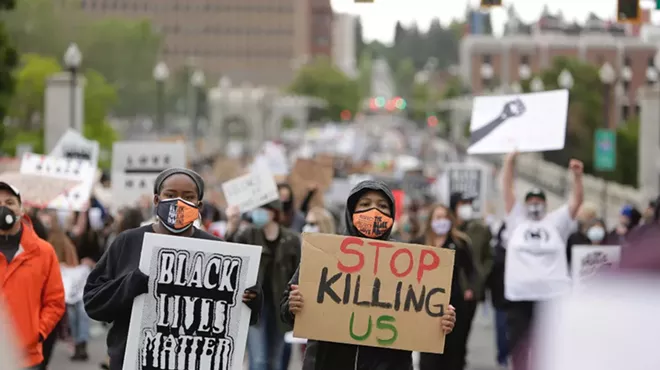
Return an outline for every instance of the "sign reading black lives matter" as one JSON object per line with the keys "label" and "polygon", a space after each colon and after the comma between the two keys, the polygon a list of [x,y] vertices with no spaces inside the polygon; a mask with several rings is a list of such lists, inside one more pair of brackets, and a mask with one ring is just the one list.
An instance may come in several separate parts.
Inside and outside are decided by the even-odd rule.
{"label": "sign reading black lives matter", "polygon": [[441,186],[441,199],[444,199],[448,203],[451,193],[458,192],[462,192],[464,195],[474,197],[473,202],[474,213],[475,217],[483,217],[487,200],[488,182],[487,184],[486,168],[477,165],[461,163],[450,163],[446,166],[443,178],[440,182]]}
{"label": "sign reading black lives matter", "polygon": [[251,311],[242,301],[243,291],[256,283],[262,247],[147,233],[144,237],[143,247],[140,260],[140,270],[149,275],[149,292],[136,298],[133,305],[123,370],[225,370],[242,368]]}

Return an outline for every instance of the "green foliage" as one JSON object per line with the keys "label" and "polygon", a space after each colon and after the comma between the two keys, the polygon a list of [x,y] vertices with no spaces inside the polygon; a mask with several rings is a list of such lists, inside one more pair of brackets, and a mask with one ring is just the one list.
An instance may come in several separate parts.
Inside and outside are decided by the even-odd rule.
{"label": "green foliage", "polygon": [[[44,153],[44,135],[42,125],[37,125],[38,121],[35,118],[44,116],[44,97],[47,80],[54,74],[63,70],[55,58],[41,56],[36,54],[25,54],[22,59],[19,69],[15,72],[16,80],[16,93],[11,100],[9,108],[13,122],[8,128],[7,140],[2,142],[2,150],[13,155],[18,144],[31,144],[36,153]],[[111,108],[117,100],[117,93],[114,87],[108,83],[100,73],[89,69],[85,73],[86,80],[84,101],[85,107],[85,113],[83,130],[86,137],[93,140],[99,141],[101,148],[110,151],[114,141],[118,139],[117,134],[106,120]]]}
{"label": "green foliage", "polygon": [[400,60],[394,72],[394,80],[398,94],[399,95],[407,99],[414,101],[416,100],[411,99],[413,93],[415,76],[416,72],[413,60],[410,58],[405,58],[407,59]]}
{"label": "green foliage", "polygon": [[152,70],[157,61],[161,38],[152,29],[150,23],[144,20],[114,19],[99,20],[89,17],[80,7],[80,1],[70,0],[26,0],[17,2],[17,8],[10,14],[4,14],[0,19],[6,23],[9,36],[21,53],[35,53],[61,60],[66,49],[71,42],[77,43],[83,55],[82,68],[95,70],[104,76],[118,90],[118,100],[112,111],[116,115],[132,115],[152,112],[155,104],[155,83],[152,76]]}
{"label": "green foliage", "polygon": [[367,50],[362,52],[358,61],[358,82],[357,80],[361,100],[367,99],[371,94],[372,70],[373,66],[371,53]]}
{"label": "green foliage", "polygon": [[617,133],[616,145],[617,157],[617,167],[615,172],[609,178],[619,183],[636,187],[638,180],[638,172],[639,150],[638,148],[640,120],[636,118],[626,122],[618,128]]}
{"label": "green foliage", "polygon": [[327,116],[331,119],[339,121],[341,112],[346,109],[355,114],[360,106],[360,94],[358,82],[349,78],[340,70],[333,65],[331,61],[325,58],[319,58],[313,62],[302,67],[298,73],[289,89],[293,93],[299,95],[317,97],[323,99],[327,102]]}
{"label": "green foliage", "polygon": [[[14,91],[15,83],[12,73],[17,64],[17,54],[15,50],[12,46],[7,36],[4,23],[0,17],[0,144],[5,138],[5,125],[3,124],[7,111],[11,97]],[[0,16],[3,11],[13,9],[15,5],[15,1],[11,0],[0,0]]]}

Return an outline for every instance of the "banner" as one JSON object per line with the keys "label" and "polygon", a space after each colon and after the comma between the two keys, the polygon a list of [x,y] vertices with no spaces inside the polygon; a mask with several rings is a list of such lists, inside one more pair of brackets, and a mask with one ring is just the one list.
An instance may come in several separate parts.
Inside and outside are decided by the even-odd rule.
{"label": "banner", "polygon": [[133,304],[123,370],[160,370],[193,369],[226,370],[242,368],[251,311],[242,301],[243,291],[256,283],[261,251],[261,247],[201,239],[145,233],[139,269],[149,276],[149,292],[137,297]]}
{"label": "banner", "polygon": [[572,248],[571,268],[571,272],[574,288],[579,288],[590,280],[601,273],[618,267],[621,256],[621,246],[576,245],[575,244]]}
{"label": "banner", "polygon": [[186,167],[187,163],[184,142],[154,142],[124,141],[113,143],[112,172],[112,189],[114,204],[118,207],[126,205],[131,206],[137,204],[143,195],[152,196],[155,179],[162,170],[174,167]]}
{"label": "banner", "polygon": [[458,163],[450,163],[445,166],[445,170],[440,179],[439,198],[444,200],[448,205],[451,193],[460,192],[467,196],[474,197],[472,204],[475,217],[479,218],[484,216],[488,192],[488,175],[484,167],[472,164]]}
{"label": "banner", "polygon": [[[57,196],[48,202],[47,207],[54,209],[66,211],[84,211],[88,209],[90,205],[89,203],[94,182],[96,175],[96,165],[92,161],[72,158],[63,158],[29,153],[25,153],[21,161],[20,174],[29,175],[43,176],[42,180],[48,187],[50,179],[56,179],[75,182],[76,183],[73,187],[62,192],[60,186],[64,186],[61,182],[56,186]],[[30,187],[39,186],[35,184]],[[22,189],[15,185],[20,191]],[[52,193],[48,191],[50,197]]]}
{"label": "banner", "polygon": [[467,150],[468,154],[486,154],[509,153],[515,150],[522,152],[538,152],[564,149],[565,143],[569,95],[568,90],[558,90],[521,94],[494,96],[480,96],[474,98],[470,127],[470,144]]}
{"label": "banner", "polygon": [[261,164],[252,168],[250,173],[228,181],[222,184],[223,193],[228,206],[238,206],[241,214],[250,211],[275,200],[279,199],[279,195],[273,175],[265,165]]}
{"label": "banner", "polygon": [[453,250],[345,236],[330,235],[314,233],[303,233],[302,254],[299,284],[305,303],[304,309],[295,318],[294,337],[334,342],[434,353],[443,353],[445,337],[441,328],[441,317],[449,305],[454,258]]}

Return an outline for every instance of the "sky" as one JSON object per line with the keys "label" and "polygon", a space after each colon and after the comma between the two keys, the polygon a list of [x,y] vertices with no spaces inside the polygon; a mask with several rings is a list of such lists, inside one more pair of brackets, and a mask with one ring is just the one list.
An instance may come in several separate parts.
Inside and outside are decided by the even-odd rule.
{"label": "sky", "polygon": [[[385,42],[391,42],[394,35],[394,26],[398,20],[405,24],[416,22],[422,30],[427,29],[432,19],[438,17],[443,24],[449,24],[452,19],[463,18],[468,5],[477,8],[480,0],[374,0],[374,3],[356,3],[352,0],[331,0],[334,11],[340,13],[348,13],[360,16],[362,21],[364,38],[368,40],[377,40]],[[562,11],[566,20],[573,20],[584,21],[591,11],[599,17],[605,19],[615,19],[617,0],[503,0],[504,6],[513,5],[522,20],[529,22],[537,19],[546,3],[551,12]],[[494,31],[497,35],[502,32],[506,18],[505,8],[491,10]],[[652,0],[642,0],[642,7],[654,7],[656,2]],[[660,20],[660,10],[653,17],[654,21]]]}

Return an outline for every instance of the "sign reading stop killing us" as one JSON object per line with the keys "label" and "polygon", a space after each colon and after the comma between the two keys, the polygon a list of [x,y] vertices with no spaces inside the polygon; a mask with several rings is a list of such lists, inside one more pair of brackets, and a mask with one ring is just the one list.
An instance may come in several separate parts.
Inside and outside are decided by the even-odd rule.
{"label": "sign reading stop killing us", "polygon": [[449,305],[454,258],[454,250],[370,239],[313,233],[303,233],[299,286],[305,301],[304,309],[295,317],[294,336],[299,338],[434,353],[443,353],[445,337],[441,328],[441,317]]}
{"label": "sign reading stop killing us", "polygon": [[175,370],[184,369],[207,370],[226,370],[242,368],[244,354],[251,311],[242,301],[243,291],[256,283],[261,251],[261,247],[182,237],[147,233],[144,238],[139,268],[149,276],[149,293],[138,296],[133,303],[123,370]]}

